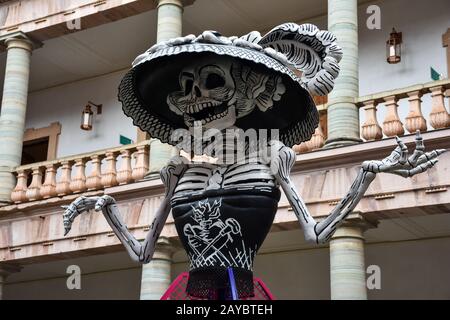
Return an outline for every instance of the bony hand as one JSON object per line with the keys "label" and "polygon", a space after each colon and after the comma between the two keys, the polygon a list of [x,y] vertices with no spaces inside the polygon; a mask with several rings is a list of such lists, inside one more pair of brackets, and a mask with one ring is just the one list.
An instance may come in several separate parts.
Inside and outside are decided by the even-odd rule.
{"label": "bony hand", "polygon": [[397,143],[398,145],[390,155],[382,160],[378,161],[365,161],[362,166],[364,170],[375,173],[384,172],[398,175],[404,177],[410,177],[416,174],[424,172],[435,165],[438,161],[438,156],[446,151],[446,149],[439,149],[424,153],[425,148],[423,143],[423,139],[419,131],[416,132],[415,142],[416,146],[413,154],[409,156],[408,149],[407,147],[400,138],[396,137]]}
{"label": "bony hand", "polygon": [[63,235],[67,235],[71,229],[74,219],[83,212],[87,212],[93,209],[96,211],[102,210],[106,205],[110,204],[115,203],[114,199],[109,196],[105,195],[100,197],[88,197],[82,196],[73,201],[70,205],[61,207],[65,209],[63,216],[63,222],[65,231]]}

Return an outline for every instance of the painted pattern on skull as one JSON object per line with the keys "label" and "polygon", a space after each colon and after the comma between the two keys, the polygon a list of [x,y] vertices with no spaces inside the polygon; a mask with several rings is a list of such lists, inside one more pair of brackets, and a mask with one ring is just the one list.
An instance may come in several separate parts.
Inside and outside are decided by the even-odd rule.
{"label": "painted pattern on skull", "polygon": [[236,120],[247,115],[253,111],[255,107],[264,112],[272,107],[275,101],[279,101],[286,89],[282,81],[282,77],[272,72],[263,72],[250,67],[245,63],[229,57],[215,57],[196,61],[182,69],[179,75],[179,85],[181,90],[169,93],[167,97],[167,103],[171,111],[183,117],[185,124],[189,127],[193,127],[195,121],[199,121],[206,127],[228,127],[234,125]]}

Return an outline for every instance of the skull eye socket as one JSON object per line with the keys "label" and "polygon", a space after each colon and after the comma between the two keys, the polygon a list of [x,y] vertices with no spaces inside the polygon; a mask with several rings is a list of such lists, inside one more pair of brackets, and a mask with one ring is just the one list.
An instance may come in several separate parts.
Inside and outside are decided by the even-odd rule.
{"label": "skull eye socket", "polygon": [[180,85],[181,87],[184,91],[185,95],[189,94],[192,90],[194,80],[194,76],[192,73],[188,72],[182,72],[180,75]]}
{"label": "skull eye socket", "polygon": [[205,88],[208,89],[212,89],[220,87],[223,87],[225,84],[225,79],[220,75],[216,73],[209,73],[207,77],[205,83]]}
{"label": "skull eye socket", "polygon": [[189,94],[192,90],[193,84],[193,80],[190,79],[186,81],[184,87],[184,91],[185,95]]}

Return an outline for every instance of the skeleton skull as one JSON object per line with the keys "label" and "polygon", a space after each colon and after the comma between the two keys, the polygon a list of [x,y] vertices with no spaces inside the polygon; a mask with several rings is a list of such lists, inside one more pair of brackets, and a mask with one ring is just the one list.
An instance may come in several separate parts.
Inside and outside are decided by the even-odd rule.
{"label": "skeleton skull", "polygon": [[216,57],[214,60],[203,60],[199,63],[191,65],[183,69],[180,74],[179,79],[180,86],[182,90],[174,92],[168,95],[167,102],[171,111],[183,116],[185,124],[189,127],[193,127],[195,121],[201,121],[203,126],[210,127],[216,127],[220,124],[228,126],[233,125],[236,119],[236,113],[234,108],[229,103],[235,93],[235,84],[231,74],[232,63],[231,59],[223,59],[218,62]]}
{"label": "skeleton skull", "polygon": [[254,71],[244,63],[227,56],[218,57],[216,56],[199,60],[186,67],[180,72],[179,81],[181,90],[170,93],[167,97],[167,103],[171,111],[183,117],[185,124],[189,127],[193,127],[195,121],[201,121],[202,125],[207,128],[225,129],[234,125],[237,119],[250,113],[257,106],[262,112],[272,107],[274,101],[279,100],[285,89],[280,76],[274,75],[269,72],[265,73]]}

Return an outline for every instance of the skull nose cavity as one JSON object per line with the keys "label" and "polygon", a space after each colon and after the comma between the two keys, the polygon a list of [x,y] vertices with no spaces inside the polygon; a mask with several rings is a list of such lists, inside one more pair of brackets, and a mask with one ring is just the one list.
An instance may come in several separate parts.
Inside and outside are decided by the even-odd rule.
{"label": "skull nose cavity", "polygon": [[197,97],[201,97],[202,95],[200,90],[198,86],[194,86],[194,90],[196,98]]}

